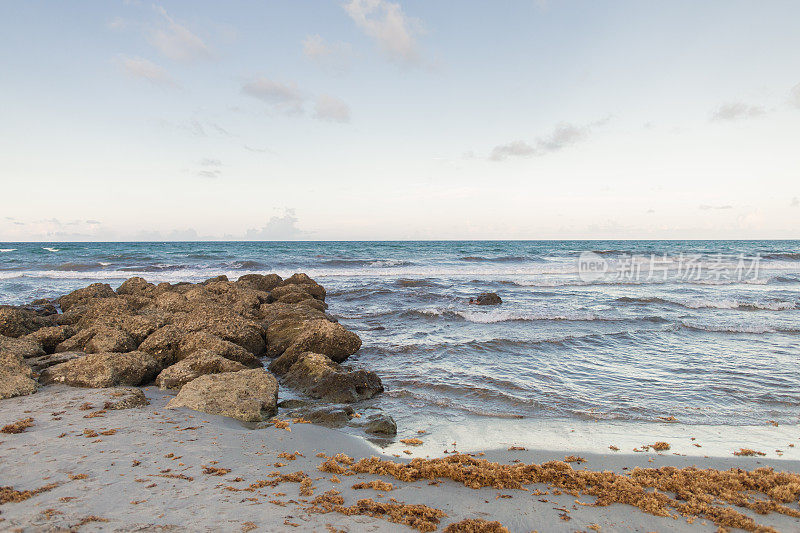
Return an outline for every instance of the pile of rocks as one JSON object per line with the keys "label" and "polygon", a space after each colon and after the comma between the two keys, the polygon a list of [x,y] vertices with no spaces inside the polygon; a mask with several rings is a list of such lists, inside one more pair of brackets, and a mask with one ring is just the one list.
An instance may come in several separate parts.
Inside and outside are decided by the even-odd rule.
{"label": "pile of rocks", "polygon": [[[23,307],[0,306],[0,399],[34,393],[40,384],[59,383],[81,387],[141,386],[154,381],[160,388],[180,390],[167,407],[186,407],[209,413],[229,416],[245,421],[260,421],[275,414],[279,376],[285,384],[324,402],[346,403],[366,399],[384,391],[379,377],[372,372],[346,369],[340,364],[361,347],[361,339],[326,314],[325,289],[305,274],[296,274],[284,280],[277,275],[248,274],[231,283],[224,275],[201,283],[153,284],[137,277],[125,281],[116,291],[106,284],[96,283],[51,301],[39,301]],[[269,370],[263,369],[263,357],[270,358]]]}

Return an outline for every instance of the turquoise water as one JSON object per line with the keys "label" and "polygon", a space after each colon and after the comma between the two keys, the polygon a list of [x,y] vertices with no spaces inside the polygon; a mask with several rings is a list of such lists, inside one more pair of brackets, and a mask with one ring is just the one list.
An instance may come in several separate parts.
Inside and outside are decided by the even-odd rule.
{"label": "turquoise water", "polygon": [[[466,421],[515,418],[566,421],[648,422],[673,415],[684,425],[761,426],[768,420],[797,425],[800,398],[800,241],[631,241],[449,242],[343,242],[55,243],[0,243],[0,303],[19,303],[60,294],[98,280],[116,286],[134,274],[152,281],[197,281],[223,273],[232,279],[249,272],[308,273],[328,288],[330,312],[362,337],[365,345],[349,362],[376,371],[382,378],[387,392],[371,404],[387,410],[408,426],[436,420],[458,424]],[[469,305],[469,298],[485,291],[498,292],[504,303],[496,308]]]}

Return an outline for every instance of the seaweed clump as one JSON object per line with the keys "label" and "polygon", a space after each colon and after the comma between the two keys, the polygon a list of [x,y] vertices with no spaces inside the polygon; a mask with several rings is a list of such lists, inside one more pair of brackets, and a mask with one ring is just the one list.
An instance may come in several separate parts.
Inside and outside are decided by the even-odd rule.
{"label": "seaweed clump", "polygon": [[466,519],[459,522],[453,523],[449,525],[444,529],[444,533],[509,533],[509,530],[503,526],[499,521],[489,521],[481,519]]}
{"label": "seaweed clump", "polygon": [[7,434],[18,434],[23,432],[30,427],[34,425],[34,418],[25,418],[12,423],[8,424],[4,426],[0,429],[0,433]]}
{"label": "seaweed clump", "polygon": [[359,499],[355,505],[344,506],[344,500],[336,490],[330,490],[313,499],[307,511],[321,513],[337,512],[348,516],[361,515],[384,519],[394,523],[406,525],[422,532],[429,532],[437,529],[441,519],[447,516],[443,511],[420,504],[407,504],[399,502],[384,503],[375,501],[371,499]]}

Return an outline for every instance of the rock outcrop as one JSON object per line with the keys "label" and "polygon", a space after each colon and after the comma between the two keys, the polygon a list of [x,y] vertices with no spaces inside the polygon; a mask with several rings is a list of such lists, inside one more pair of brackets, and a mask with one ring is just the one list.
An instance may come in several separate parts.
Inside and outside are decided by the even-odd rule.
{"label": "rock outcrop", "polygon": [[498,305],[502,303],[501,297],[495,293],[481,293],[477,298],[469,300],[470,302],[478,305]]}
{"label": "rock outcrop", "polygon": [[0,400],[17,396],[35,393],[37,389],[36,381],[32,379],[33,375],[32,368],[26,363],[26,358],[44,355],[41,346],[29,340],[0,336]]}
{"label": "rock outcrop", "polygon": [[362,400],[368,399],[383,391],[383,387],[380,378],[373,372],[361,370],[351,371],[344,370],[341,366],[324,355],[311,352],[303,353],[286,373],[284,377],[285,383],[314,398],[333,403],[351,403]]}
{"label": "rock outcrop", "polygon": [[202,412],[234,418],[244,422],[260,422],[272,416],[277,412],[277,397],[278,385],[275,377],[263,369],[249,369],[236,372],[230,372],[200,376],[183,386],[177,396],[166,405],[169,409],[185,407]]}

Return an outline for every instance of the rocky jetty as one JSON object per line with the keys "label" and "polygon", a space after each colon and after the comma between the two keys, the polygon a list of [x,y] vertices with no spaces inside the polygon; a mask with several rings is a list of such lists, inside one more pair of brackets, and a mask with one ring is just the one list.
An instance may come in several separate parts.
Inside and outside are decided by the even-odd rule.
{"label": "rocky jetty", "polygon": [[349,403],[365,400],[383,391],[380,378],[372,371],[347,369],[342,364],[361,347],[361,339],[326,314],[325,288],[303,273],[284,279],[275,274],[248,274],[233,282],[222,275],[200,283],[150,283],[137,276],[126,281],[114,291],[110,285],[95,283],[51,301],[41,300],[25,306],[0,306],[0,399],[35,393],[40,386],[56,382],[77,387],[136,387],[154,383],[162,389],[178,391],[168,407],[184,407],[254,423],[276,415],[279,382],[314,400],[329,403]]}

